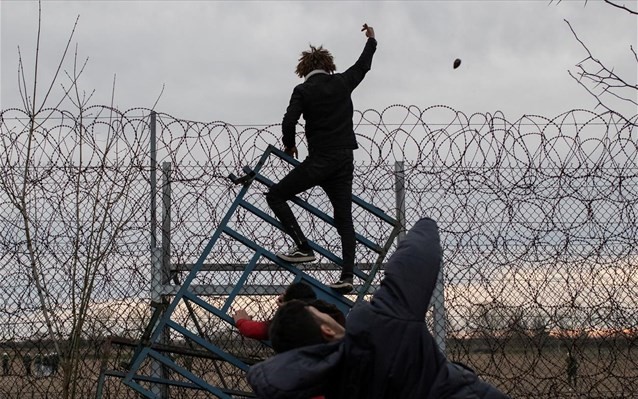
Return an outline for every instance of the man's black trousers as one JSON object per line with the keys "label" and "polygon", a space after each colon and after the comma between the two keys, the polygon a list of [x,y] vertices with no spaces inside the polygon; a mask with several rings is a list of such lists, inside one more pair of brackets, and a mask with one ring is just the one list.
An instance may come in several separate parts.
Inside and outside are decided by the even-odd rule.
{"label": "man's black trousers", "polygon": [[307,240],[302,232],[296,219],[286,201],[291,200],[294,196],[315,186],[320,186],[326,193],[333,207],[335,226],[341,238],[343,263],[342,277],[352,277],[353,271],[356,242],[352,218],[352,185],[354,168],[353,159],[353,150],[349,149],[313,151],[300,165],[296,167],[278,183],[272,186],[266,196],[267,201],[276,216],[282,224],[287,234],[291,236],[297,245],[302,248],[307,247]]}

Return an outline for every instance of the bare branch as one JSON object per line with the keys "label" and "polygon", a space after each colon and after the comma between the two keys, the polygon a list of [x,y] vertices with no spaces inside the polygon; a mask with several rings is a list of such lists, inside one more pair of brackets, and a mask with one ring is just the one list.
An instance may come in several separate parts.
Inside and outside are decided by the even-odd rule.
{"label": "bare branch", "polygon": [[110,105],[112,109],[114,106],[115,91],[116,83],[116,74],[114,74],[113,78],[112,89]]}
{"label": "bare branch", "polygon": [[[73,75],[69,75],[67,71],[64,72],[71,82],[69,89],[66,93],[67,93],[67,98],[80,110],[84,108],[88,103],[94,94],[95,90],[94,89],[88,97],[87,97],[85,92],[80,97],[78,81],[84,70],[88,62],[88,56],[78,71],[78,59],[77,44],[74,56],[73,71]],[[75,91],[75,100],[68,95],[72,89]]]}
{"label": "bare branch", "polygon": [[155,110],[156,107],[163,94],[165,88],[165,84],[163,84],[162,87],[161,91],[151,109]]}
{"label": "bare branch", "polygon": [[26,147],[26,159],[23,170],[22,181],[22,187],[17,196],[18,209],[21,215],[24,226],[25,239],[29,258],[29,263],[31,274],[35,284],[42,312],[48,333],[53,341],[57,352],[59,349],[55,334],[51,315],[46,293],[46,282],[41,278],[40,273],[37,249],[34,244],[32,234],[32,228],[33,224],[30,216],[28,210],[27,198],[28,194],[28,187],[30,183],[30,174],[29,169],[31,166],[30,162],[32,155],[35,130],[35,116],[39,52],[41,28],[41,1],[38,2],[38,22],[34,68],[34,76],[32,106],[29,110],[29,128]]}
{"label": "bare branch", "polygon": [[54,86],[56,81],[59,74],[62,69],[62,66],[66,58],[66,55],[70,46],[73,37],[79,21],[80,16],[78,15],[76,18],[74,25],[71,32],[57,68],[53,78],[45,96],[41,104],[40,111],[44,107],[51,92]]}
{"label": "bare branch", "polygon": [[[75,76],[70,76],[66,70],[65,73],[71,82],[68,88],[65,88],[64,84],[59,85],[62,87],[63,94],[55,105],[51,109],[48,115],[44,116],[35,128],[38,129],[47,122],[49,118],[52,114],[62,103],[65,99],[69,99],[73,104],[73,99],[68,95],[72,90],[76,89],[78,85],[79,79],[88,63],[89,58],[87,57],[84,62],[79,72],[74,72]],[[77,59],[77,50],[76,53],[76,57],[74,61],[74,69],[76,69]],[[88,99],[90,99],[95,91],[94,89]],[[79,105],[75,104],[79,109]],[[38,113],[42,113],[41,109]]]}
{"label": "bare branch", "polygon": [[567,19],[564,19],[572,33],[576,39],[581,45],[585,51],[586,51],[590,58],[592,55],[588,48],[578,36],[575,31],[572,27],[570,23]]}
{"label": "bare branch", "polygon": [[31,118],[35,117],[36,100],[37,86],[38,68],[39,54],[40,36],[41,30],[41,0],[38,3],[38,23],[36,43],[36,47],[34,67],[34,78],[33,91],[32,106],[30,110],[31,112]]}
{"label": "bare branch", "polygon": [[23,109],[28,110],[30,105],[28,105],[30,101],[27,92],[28,88],[27,88],[25,76],[24,71],[24,67],[21,53],[19,45],[18,48],[18,87],[20,96],[23,103]]}
{"label": "bare branch", "polygon": [[609,0],[602,0],[606,3],[612,6],[623,10],[629,13],[634,15],[638,15],[638,11],[632,10],[623,5],[618,4],[613,1]]}
{"label": "bare branch", "polygon": [[[610,69],[605,64],[595,57],[587,46],[580,38],[575,31],[568,20],[564,20],[575,38],[587,54],[586,58],[576,65],[578,71],[574,75],[570,70],[569,74],[573,78],[589,93],[595,98],[599,106],[611,111],[612,107],[605,103],[607,97],[612,97],[638,106],[638,101],[635,94],[638,92],[638,84],[633,84],[626,81],[622,77],[615,73],[613,67]],[[638,57],[634,49],[630,46],[635,59],[638,61]],[[631,95],[620,93],[623,91],[631,91]],[[590,87],[601,90],[599,92],[593,91]]]}
{"label": "bare branch", "polygon": [[[563,0],[556,0],[556,5],[559,5],[562,1]],[[588,1],[589,0],[584,0],[584,8],[587,5]],[[550,4],[554,3],[554,0],[550,0],[549,3]]]}

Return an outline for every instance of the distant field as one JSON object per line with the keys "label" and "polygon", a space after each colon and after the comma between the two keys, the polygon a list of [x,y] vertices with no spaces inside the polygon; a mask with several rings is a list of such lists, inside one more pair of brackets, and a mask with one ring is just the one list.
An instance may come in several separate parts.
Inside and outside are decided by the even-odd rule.
{"label": "distant field", "polygon": [[[453,346],[448,351],[452,360],[464,363],[475,369],[481,376],[510,394],[514,398],[528,399],[552,398],[638,398],[638,346],[630,345],[623,349],[594,346],[578,349],[578,364],[575,387],[569,384],[565,351],[557,348],[544,349],[540,352],[528,349],[511,349],[506,352],[487,353],[484,349],[462,352]],[[61,397],[62,378],[60,374],[46,377],[25,377],[22,362],[12,357],[11,376],[0,376],[0,399],[53,399]],[[242,390],[248,390],[243,373],[227,364],[209,359],[193,359],[190,365],[193,372],[216,386]],[[95,398],[101,363],[99,359],[88,357],[82,362],[82,378],[77,383],[76,398]],[[138,399],[137,394],[115,377],[108,377],[105,381],[102,399]],[[195,390],[171,387],[169,397],[179,399],[213,398],[210,394]],[[108,360],[108,368],[123,371],[122,367],[131,352],[114,353]],[[185,358],[178,358],[177,363],[185,366]]]}
{"label": "distant field", "polygon": [[577,367],[574,386],[570,385],[567,358],[567,352],[563,349],[545,349],[536,352],[533,348],[515,350],[511,349],[506,352],[492,354],[479,352],[450,354],[451,359],[470,365],[484,378],[507,392],[514,398],[638,398],[638,348],[634,345],[623,349],[595,346],[579,347],[576,355]]}

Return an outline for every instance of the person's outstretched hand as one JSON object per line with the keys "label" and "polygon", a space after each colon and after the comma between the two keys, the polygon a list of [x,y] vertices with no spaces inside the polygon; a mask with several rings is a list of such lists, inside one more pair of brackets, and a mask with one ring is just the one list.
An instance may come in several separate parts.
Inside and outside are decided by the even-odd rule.
{"label": "person's outstretched hand", "polygon": [[233,314],[233,319],[237,322],[240,320],[245,320],[243,319],[252,320],[252,317],[247,313],[245,309],[240,309]]}
{"label": "person's outstretched hand", "polygon": [[371,27],[366,24],[368,23],[364,23],[362,28],[361,31],[365,31],[365,33],[366,37],[370,38],[374,38],[375,36],[374,29]]}
{"label": "person's outstretched hand", "polygon": [[292,147],[288,147],[284,148],[284,152],[288,155],[293,157],[296,158],[298,157],[298,151],[295,145]]}

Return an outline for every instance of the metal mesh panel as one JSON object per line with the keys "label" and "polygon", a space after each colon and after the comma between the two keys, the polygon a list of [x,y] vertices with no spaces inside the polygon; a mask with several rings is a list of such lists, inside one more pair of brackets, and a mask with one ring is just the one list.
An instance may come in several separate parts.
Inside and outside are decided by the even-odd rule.
{"label": "metal mesh panel", "polygon": [[[517,398],[592,397],[630,397],[638,395],[636,343],[638,336],[636,213],[637,183],[635,122],[611,113],[573,111],[551,119],[532,115],[510,123],[500,114],[465,115],[447,107],[396,106],[357,113],[354,120],[359,141],[354,193],[392,215],[396,212],[395,161],[404,159],[407,226],[425,214],[437,220],[443,236],[447,357],[468,364],[489,381]],[[0,119],[3,150],[0,190],[0,259],[0,351],[8,353],[0,378],[0,397],[94,397],[100,369],[124,370],[133,351],[122,343],[103,345],[109,335],[138,340],[152,315],[149,305],[151,282],[149,156],[149,110],[135,109],[124,112],[93,106],[77,114],[50,109],[50,118],[31,124],[27,114],[15,109],[3,110]],[[171,265],[193,264],[238,191],[225,176],[255,162],[267,145],[278,141],[279,126],[236,127],[222,122],[200,123],[160,114],[158,118],[158,161],[171,164]],[[241,356],[259,358],[269,355],[267,349],[239,336],[232,328],[221,329],[217,319],[203,326],[214,342]],[[205,367],[231,389],[246,389],[242,374],[216,359],[188,358],[188,347],[173,355],[194,368]],[[262,246],[275,249],[286,245],[283,234],[245,214],[236,226],[257,235]],[[340,253],[337,232],[299,211],[300,222],[309,237],[321,239],[334,253]],[[233,306],[247,307],[257,319],[269,319],[274,309],[274,297],[249,295]],[[245,249],[229,240],[213,262],[245,264]],[[136,396],[114,376],[104,378],[103,398]],[[380,235],[380,226],[355,209],[356,229],[368,236]],[[212,273],[201,283],[231,285],[239,271]],[[319,188],[302,194],[310,202],[330,214],[329,204]],[[188,388],[169,387],[170,397],[195,397]],[[286,286],[290,277],[272,272],[268,284]],[[276,176],[285,174],[287,165],[271,165]],[[366,262],[368,256],[359,244],[357,262]],[[267,210],[259,189],[250,195]],[[337,272],[321,271],[317,277],[323,281]],[[173,284],[178,284],[185,272],[175,270]],[[161,204],[161,179],[157,201]]]}

